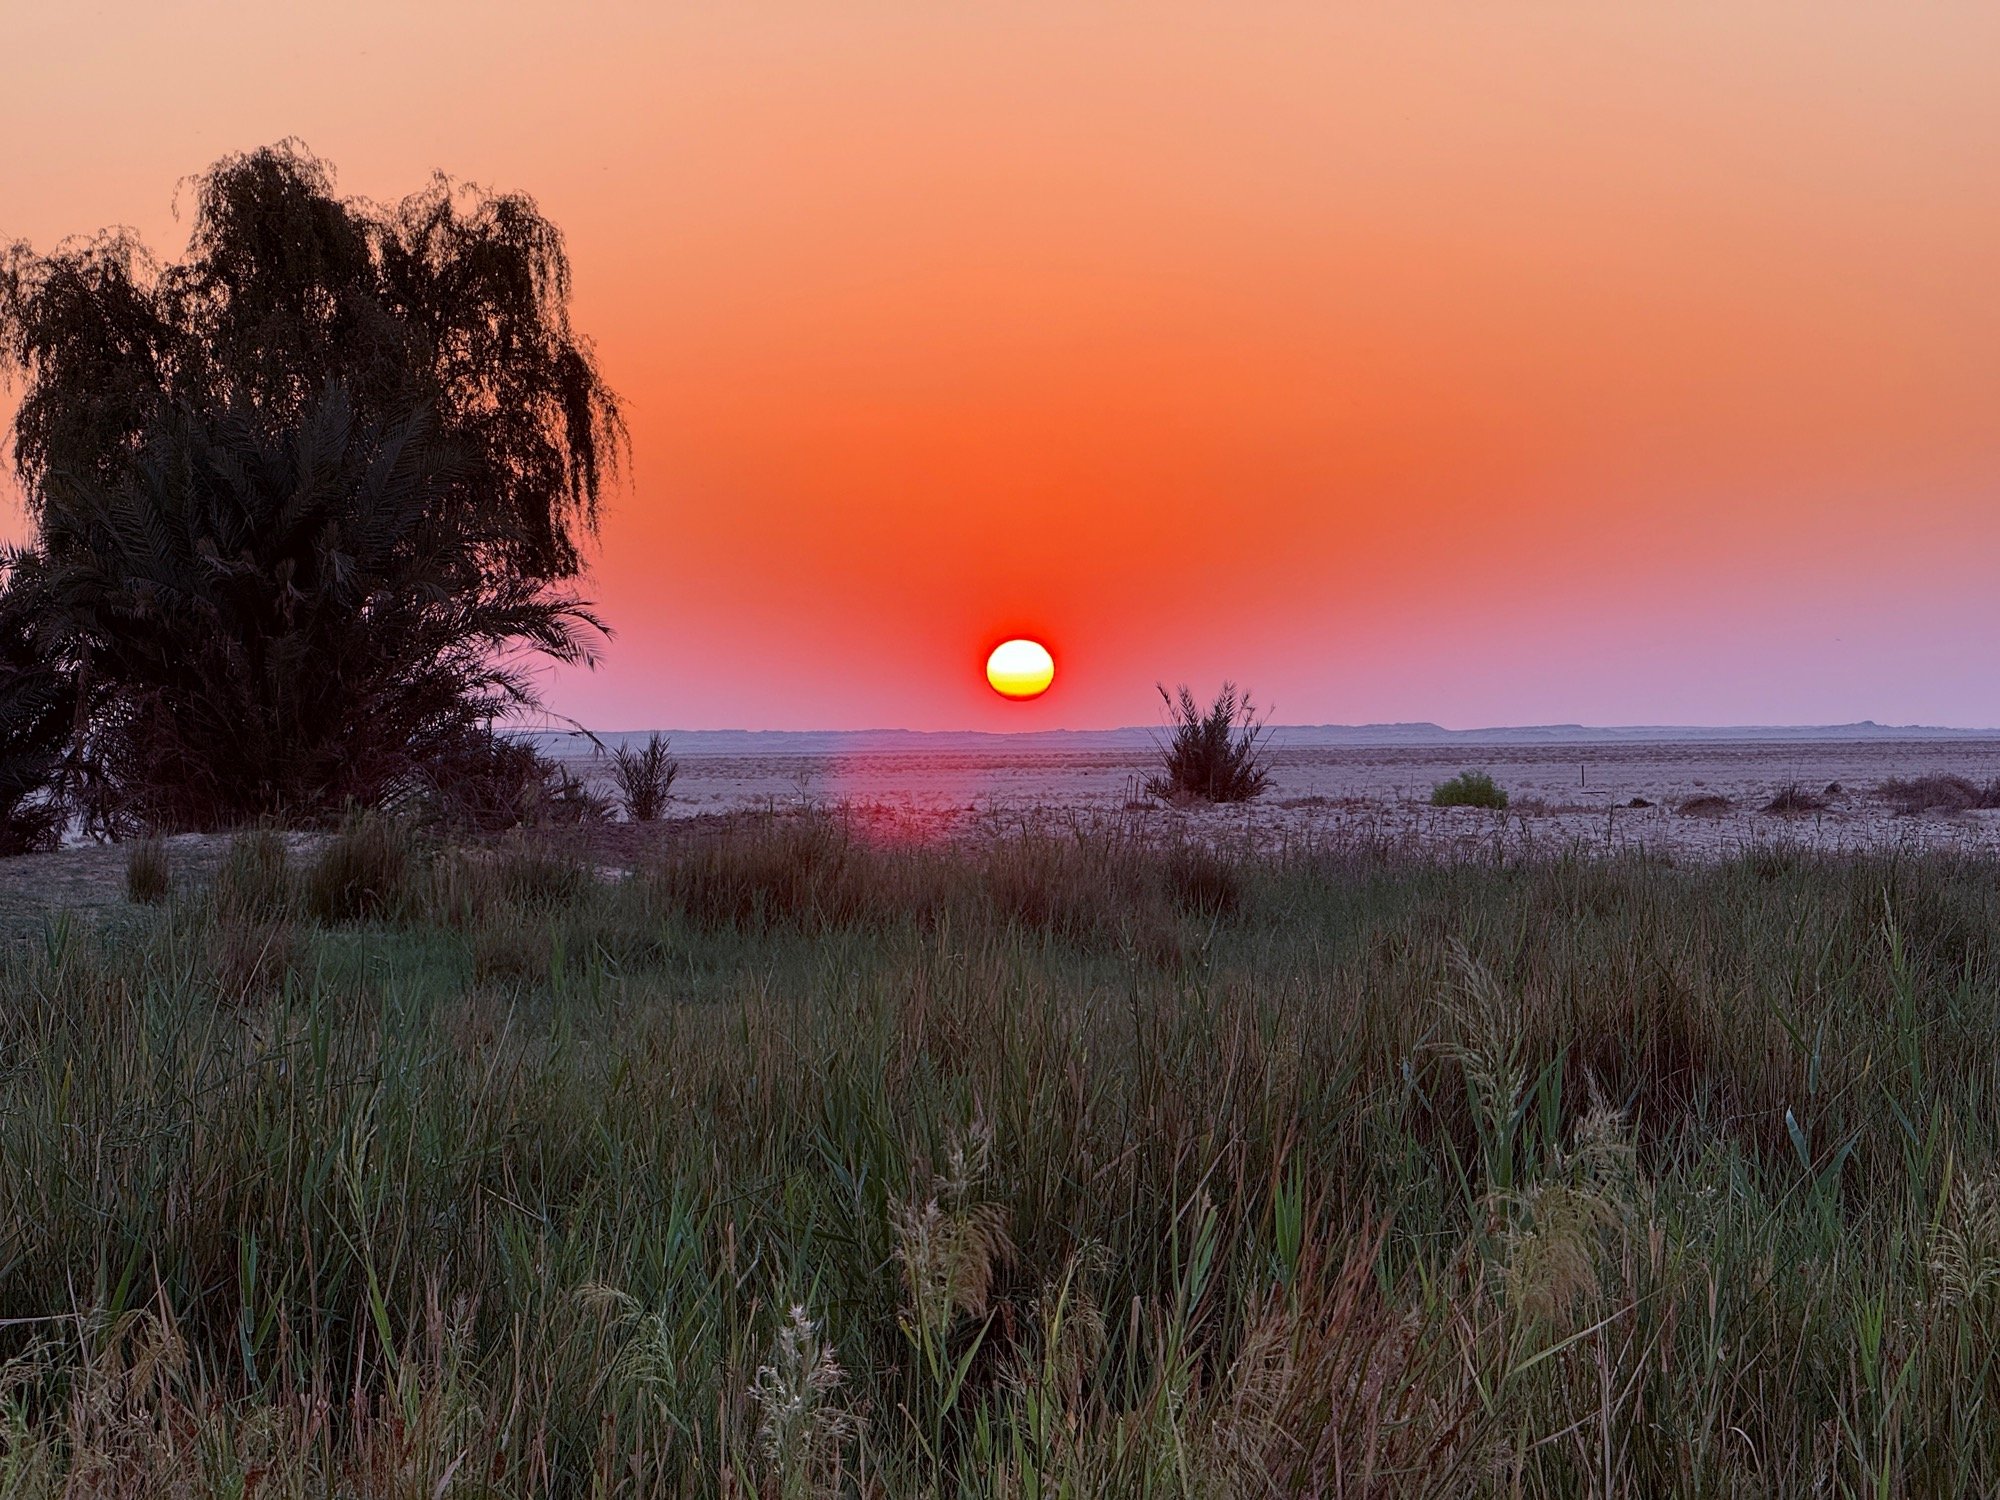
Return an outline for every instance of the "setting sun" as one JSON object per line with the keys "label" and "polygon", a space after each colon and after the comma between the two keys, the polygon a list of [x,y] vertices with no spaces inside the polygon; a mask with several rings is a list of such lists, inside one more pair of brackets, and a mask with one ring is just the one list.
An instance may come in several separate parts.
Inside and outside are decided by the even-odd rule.
{"label": "setting sun", "polygon": [[997,693],[1009,699],[1023,700],[1035,698],[1047,691],[1053,681],[1054,665],[1050,652],[1038,642],[1026,639],[1011,639],[996,647],[987,659],[986,672],[988,682]]}

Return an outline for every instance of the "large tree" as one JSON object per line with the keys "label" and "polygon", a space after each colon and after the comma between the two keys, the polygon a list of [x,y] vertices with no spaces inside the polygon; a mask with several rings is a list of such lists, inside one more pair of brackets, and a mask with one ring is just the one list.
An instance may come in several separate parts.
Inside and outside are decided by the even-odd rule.
{"label": "large tree", "polygon": [[565,590],[517,576],[467,577],[459,525],[442,517],[439,500],[459,481],[461,461],[453,445],[435,440],[421,412],[384,425],[359,419],[337,384],[300,412],[286,434],[267,438],[254,416],[169,409],[150,422],[144,446],[113,480],[52,478],[37,562],[44,634],[71,664],[90,712],[81,760],[104,786],[107,823],[203,828],[252,816],[315,817],[351,803],[378,804],[414,787],[507,709],[533,701],[522,655],[586,662],[598,621]]}
{"label": "large tree", "polygon": [[521,578],[573,577],[624,437],[617,403],[568,317],[570,273],[560,233],[525,195],[489,193],[441,178],[389,208],[335,194],[330,168],[293,142],[223,159],[192,183],[192,233],[186,258],[161,266],[129,232],[109,233],[41,255],[20,243],[0,254],[0,362],[25,378],[14,444],[31,511],[46,519],[56,474],[112,481],[135,460],[162,402],[200,417],[255,421],[269,437],[291,430],[328,385],[341,384],[359,421],[385,422],[419,411],[464,457],[444,505],[463,519],[479,566]]}
{"label": "large tree", "polygon": [[[442,764],[462,763],[494,716],[533,701],[521,653],[587,661],[597,621],[570,589],[623,439],[618,406],[568,319],[569,273],[559,233],[526,198],[457,187],[443,179],[389,209],[335,196],[329,169],[289,143],[225,160],[196,180],[189,254],[164,267],[124,232],[38,254],[19,244],[0,256],[0,366],[22,379],[14,448],[37,537],[0,575],[0,805],[11,744],[22,776],[49,766],[52,725],[67,735],[58,770],[74,804],[98,825],[204,826],[267,813],[310,816],[391,795]],[[23,792],[32,817],[47,799]]]}

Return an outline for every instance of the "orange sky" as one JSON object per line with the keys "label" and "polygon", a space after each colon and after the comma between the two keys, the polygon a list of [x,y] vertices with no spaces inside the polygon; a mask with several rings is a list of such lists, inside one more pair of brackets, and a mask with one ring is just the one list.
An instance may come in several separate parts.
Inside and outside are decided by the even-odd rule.
{"label": "orange sky", "polygon": [[[120,221],[177,254],[174,182],[225,152],[296,134],[337,165],[345,191],[391,198],[434,169],[534,194],[570,236],[580,321],[629,407],[636,460],[610,511],[591,586],[619,632],[599,672],[552,683],[553,706],[596,726],[1026,728],[1153,722],[1153,681],[1244,679],[1284,722],[2000,722],[2000,7],[1695,4],[1051,6],[439,3],[46,5],[7,0],[0,236],[39,243]],[[1040,634],[1058,654],[1057,687],[1031,704],[1000,703],[979,676],[986,649],[1014,633]]]}

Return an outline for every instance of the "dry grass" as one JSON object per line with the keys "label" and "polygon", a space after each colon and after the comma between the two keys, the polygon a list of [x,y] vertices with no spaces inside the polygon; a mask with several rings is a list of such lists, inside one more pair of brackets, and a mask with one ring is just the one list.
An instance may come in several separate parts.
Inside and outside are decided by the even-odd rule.
{"label": "dry grass", "polygon": [[555,834],[416,861],[403,896],[363,924],[324,922],[261,834],[232,849],[214,884],[90,934],[65,923],[0,958],[13,1004],[0,1015],[0,1320],[0,1359],[0,1492],[10,1496],[301,1495],[1728,1495],[1981,1493],[2000,1464],[2000,1188],[1998,881],[1977,861],[1782,857],[1682,870],[1644,861],[1415,864],[1343,847],[1265,858],[1115,839],[1013,840],[955,850],[875,847],[827,820],[772,818],[662,847],[629,878],[610,880]]}
{"label": "dry grass", "polygon": [[1827,808],[1828,802],[1824,796],[1814,793],[1797,783],[1791,783],[1779,789],[1761,809],[1764,814],[1793,816],[1821,812]]}
{"label": "dry grass", "polygon": [[1975,809],[2000,807],[2000,780],[1982,787],[1963,777],[1945,774],[1931,774],[1912,778],[1891,778],[1876,788],[1876,795],[1893,806],[1900,815],[1914,815],[1925,812],[1961,813]]}
{"label": "dry grass", "polygon": [[128,899],[137,904],[154,905],[164,902],[172,891],[172,870],[165,846],[158,839],[147,839],[134,844],[127,857],[126,872],[126,892]]}

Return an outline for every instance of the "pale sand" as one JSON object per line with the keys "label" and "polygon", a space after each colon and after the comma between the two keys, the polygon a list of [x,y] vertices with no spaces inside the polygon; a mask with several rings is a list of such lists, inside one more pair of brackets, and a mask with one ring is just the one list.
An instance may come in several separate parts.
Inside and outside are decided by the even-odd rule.
{"label": "pale sand", "polygon": [[[1163,806],[1142,791],[1156,767],[1145,750],[1005,749],[832,754],[682,754],[672,815],[725,814],[757,809],[834,808],[888,837],[975,837],[1015,828],[1107,821],[1161,833],[1244,839],[1263,847],[1363,838],[1419,852],[1646,851],[1670,857],[1712,859],[1776,844],[1836,851],[1942,848],[2000,853],[2000,812],[1899,816],[1873,792],[1887,778],[1952,773],[1981,784],[2000,776],[2000,740],[1909,741],[1829,740],[1750,743],[1714,742],[1275,749],[1271,791],[1251,805],[1183,810]],[[1434,784],[1468,768],[1488,771],[1513,799],[1508,812],[1432,808],[1427,801]],[[1817,794],[1834,782],[1843,788],[1824,813],[1780,817],[1757,812],[1783,785],[1795,782]],[[1683,816],[1672,808],[1701,793],[1728,796],[1738,809],[1721,817]],[[598,781],[603,768],[579,759],[571,763]],[[1636,796],[1657,804],[1640,810],[1626,805]]]}

